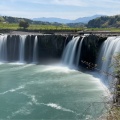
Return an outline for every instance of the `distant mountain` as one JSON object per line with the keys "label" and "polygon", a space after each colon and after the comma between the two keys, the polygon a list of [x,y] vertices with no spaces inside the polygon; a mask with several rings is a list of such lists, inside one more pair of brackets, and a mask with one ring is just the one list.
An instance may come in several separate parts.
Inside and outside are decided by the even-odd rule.
{"label": "distant mountain", "polygon": [[63,24],[67,23],[71,23],[72,21],[73,20],[66,19],[56,18],[52,17],[48,18],[43,17],[41,18],[33,18],[34,21],[39,21],[50,22],[55,23],[53,22],[61,23],[65,23]]}
{"label": "distant mountain", "polygon": [[64,19],[51,17],[49,18],[41,17],[43,18],[33,18],[33,21],[38,21],[51,22],[64,23],[62,24],[73,23],[87,23],[91,20],[96,18],[99,17],[104,16],[102,15],[93,15],[95,16],[85,17],[79,18],[74,20]]}
{"label": "distant mountain", "polygon": [[79,18],[73,21],[73,23],[79,23],[79,22],[83,23],[87,23],[91,20],[102,16],[104,15],[96,15],[88,17]]}

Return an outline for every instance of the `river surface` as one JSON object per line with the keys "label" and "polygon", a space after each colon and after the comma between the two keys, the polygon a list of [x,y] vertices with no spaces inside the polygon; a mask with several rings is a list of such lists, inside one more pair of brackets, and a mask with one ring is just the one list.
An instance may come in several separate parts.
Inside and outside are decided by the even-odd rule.
{"label": "river surface", "polygon": [[0,120],[49,120],[47,119],[54,120],[93,120],[101,115],[105,112],[103,103],[103,99],[106,95],[106,92],[104,88],[99,79],[94,76],[94,74],[83,73],[79,71],[73,70],[68,69],[67,67],[63,67],[51,65],[43,65],[23,64],[14,63],[12,64],[0,64]]}

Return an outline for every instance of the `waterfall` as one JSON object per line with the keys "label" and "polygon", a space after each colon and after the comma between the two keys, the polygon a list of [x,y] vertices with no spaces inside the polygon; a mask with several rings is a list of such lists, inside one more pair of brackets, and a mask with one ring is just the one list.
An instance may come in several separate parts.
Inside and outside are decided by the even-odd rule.
{"label": "waterfall", "polygon": [[33,62],[36,63],[37,63],[37,56],[38,52],[37,54],[37,49],[38,37],[36,35],[34,42],[33,55]]}
{"label": "waterfall", "polygon": [[[35,63],[39,62],[39,60],[41,57],[43,61],[47,58],[46,56],[47,54],[49,59],[50,57],[50,62],[52,58],[54,59],[58,59],[58,57],[60,57],[64,47],[65,43],[66,37],[62,36],[61,35],[59,40],[58,37],[51,35],[53,36],[40,36],[39,41],[40,41],[38,46],[38,36],[36,35],[0,35],[0,61],[3,62],[7,61],[8,62],[15,62],[19,61],[21,63]],[[63,57],[62,55],[62,60],[63,64],[68,65],[72,67],[78,67],[81,55],[81,50],[84,37],[83,36],[82,40],[80,36],[76,37],[73,37],[72,39],[67,45],[64,50]],[[56,46],[56,45],[60,45],[61,46]],[[49,47],[50,49],[47,48]],[[70,38],[71,40],[71,37]],[[53,42],[50,42],[51,41]]]}
{"label": "waterfall", "polygon": [[25,45],[26,35],[20,35],[20,39],[19,50],[19,60],[22,64],[23,63],[25,62],[24,57],[25,49]]}
{"label": "waterfall", "polygon": [[77,44],[80,38],[81,37],[73,37],[72,39],[67,45],[63,53],[62,59],[62,63],[66,65],[68,65],[72,67],[74,66],[75,52],[76,52]]}
{"label": "waterfall", "polygon": [[[112,60],[114,60],[113,57],[114,56],[118,53],[120,53],[120,37],[108,37],[107,39],[103,44],[100,51],[97,63],[98,65],[98,67],[102,73],[106,73],[106,72],[110,74],[113,74],[114,69],[113,65],[112,65],[114,61]],[[111,76],[104,74],[102,74],[102,77],[103,81],[106,85],[110,85],[112,81],[111,80]]]}
{"label": "waterfall", "polygon": [[77,66],[79,66],[79,62],[81,54],[82,44],[85,36],[84,35],[80,42],[77,54],[77,64],[76,62]]}
{"label": "waterfall", "polygon": [[6,43],[7,39],[7,35],[0,35],[0,61],[2,62],[6,62],[7,60],[7,44]]}

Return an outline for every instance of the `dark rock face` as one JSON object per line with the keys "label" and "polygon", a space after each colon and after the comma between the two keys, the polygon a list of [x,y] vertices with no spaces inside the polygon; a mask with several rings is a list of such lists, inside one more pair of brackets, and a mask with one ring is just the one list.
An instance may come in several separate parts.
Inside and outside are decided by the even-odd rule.
{"label": "dark rock face", "polygon": [[[6,58],[7,61],[10,62],[20,61],[21,53],[21,45],[22,45],[24,49],[22,55],[23,59],[24,57],[24,62],[25,62],[29,63],[34,62],[34,56],[36,56],[37,62],[38,63],[45,62],[43,61],[48,61],[52,59],[56,59],[60,60],[64,49],[69,42],[72,38],[73,36],[54,35],[31,35],[27,35],[24,40],[23,38],[21,41],[21,36],[19,35],[8,35],[6,40],[4,44],[4,46],[6,50]],[[94,35],[87,35],[89,36],[85,36],[82,43],[81,52],[79,62],[79,66],[81,66],[86,67],[86,65],[80,61],[86,61],[86,62],[95,64],[98,53],[99,50],[101,45],[106,38],[99,37]],[[81,41],[83,37],[83,35],[81,35],[79,40],[77,44],[75,55],[74,62],[76,62],[77,55],[79,50],[79,46]],[[36,36],[37,36],[37,43],[35,47],[35,40]],[[37,51],[35,52],[34,53],[34,48]],[[22,44],[20,43],[24,41],[24,43]]]}
{"label": "dark rock face", "polygon": [[82,45],[81,52],[82,53],[80,59],[79,64],[84,67],[85,67],[89,66],[84,63],[80,61],[84,61],[88,63],[93,64],[95,65],[97,57],[98,57],[98,53],[101,45],[106,39],[107,38],[101,38],[97,36],[93,35],[88,35],[90,36],[86,36],[83,41]]}
{"label": "dark rock face", "polygon": [[[64,49],[64,48],[69,41],[70,39],[71,41],[71,37],[64,36],[60,35],[37,35],[37,39],[38,39],[37,44],[35,50],[36,48],[36,52],[37,60],[38,62],[42,60],[51,58],[52,59],[60,59],[62,55],[62,53]],[[13,36],[8,35],[7,38],[5,45],[6,43],[7,55],[7,61],[10,62],[15,61],[19,61],[20,55],[20,35],[11,35]],[[34,50],[35,38],[36,36],[34,35],[29,35],[25,38],[24,49],[24,53],[23,55],[25,62],[29,62],[27,63],[33,62]]]}
{"label": "dark rock face", "polygon": [[64,48],[65,40],[66,42],[66,37],[62,36],[49,35],[47,36],[38,36],[38,54],[39,58],[43,57],[47,58],[48,57],[53,57],[53,58],[55,57],[58,58],[56,57],[60,58],[62,54]]}
{"label": "dark rock face", "polygon": [[5,44],[6,44],[7,50],[7,56],[6,54],[7,60],[11,62],[12,61],[17,61],[19,58],[19,44],[20,40],[19,42],[19,36],[13,35],[15,36],[7,36],[7,40]]}
{"label": "dark rock face", "polygon": [[24,50],[24,55],[25,61],[30,62],[32,62],[33,58],[33,52],[34,42],[35,36],[31,35],[33,36],[27,36],[25,41]]}

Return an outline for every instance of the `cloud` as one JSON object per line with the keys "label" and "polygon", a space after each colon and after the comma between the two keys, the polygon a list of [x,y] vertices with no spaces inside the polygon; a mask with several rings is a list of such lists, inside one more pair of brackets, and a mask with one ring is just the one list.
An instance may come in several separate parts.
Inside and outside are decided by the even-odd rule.
{"label": "cloud", "polygon": [[7,15],[17,17],[32,18],[47,17],[53,17],[69,19],[73,20],[78,18],[80,17],[91,16],[97,14],[108,15],[112,15],[119,14],[119,10],[117,11],[115,10],[114,12],[114,10],[110,12],[108,11],[110,10],[106,11],[104,9],[100,11],[98,10],[94,11],[96,12],[88,10],[84,10],[84,12],[82,11],[75,12],[73,11],[74,12],[65,11],[64,13],[62,12],[56,12],[58,11],[54,12],[51,12],[47,11],[49,12],[45,12],[35,11],[36,12],[27,10],[26,11],[22,10],[17,11],[11,10],[2,11],[0,14],[5,15]]}
{"label": "cloud", "polygon": [[[64,5],[64,6],[67,5],[67,6],[85,6],[87,4],[81,0],[33,0],[33,1],[30,1],[30,0],[22,0],[23,1],[31,2],[31,3],[37,3],[37,4],[52,4],[52,5]],[[15,1],[15,0],[14,0]],[[17,0],[16,1],[17,1]]]}
{"label": "cloud", "polygon": [[86,16],[91,16],[96,14],[111,15],[119,14],[120,9],[119,4],[120,6],[120,0],[83,0],[0,0],[0,14],[12,16],[21,17],[26,17],[30,18],[39,17],[56,17],[73,19]]}
{"label": "cloud", "polygon": [[[73,6],[85,6],[86,4],[86,2],[84,2],[81,0],[8,0],[7,2],[15,3],[16,1],[16,3],[19,2],[23,2],[24,3],[25,2],[37,4],[46,4],[51,5],[49,4],[54,5],[62,5],[66,6],[64,5]],[[1,0],[1,1],[6,2],[5,0]]]}
{"label": "cloud", "polygon": [[52,0],[53,4],[61,5],[65,5],[76,6],[86,6],[86,3],[81,1],[82,0],[53,0],[53,2]]}
{"label": "cloud", "polygon": [[[118,6],[120,4],[120,0],[0,0],[0,3],[2,1],[3,2],[7,2],[5,1],[13,3],[21,2],[26,3],[26,1],[29,5],[29,3],[38,4],[55,5],[70,6],[79,6],[84,7],[88,7],[92,6],[90,7],[95,6],[102,7],[106,6],[113,7]],[[112,6],[113,5],[115,6]]]}
{"label": "cloud", "polygon": [[101,5],[104,5],[109,4],[107,5],[111,4],[115,4],[114,5],[120,4],[120,1],[118,0],[98,0],[100,1],[96,0],[97,1],[93,0],[9,0],[13,2],[17,1],[15,2],[20,1],[32,3],[43,4],[61,5],[62,5],[66,6],[64,5],[72,6],[83,6],[81,7],[87,6],[85,7],[90,6],[94,6],[99,5],[101,8],[102,6]]}
{"label": "cloud", "polygon": [[[37,12],[32,11],[28,12],[30,11],[18,11],[10,10],[12,11],[6,10],[8,11],[3,12],[5,11],[1,12],[2,15],[7,15],[15,17],[31,18],[48,17],[51,17],[62,18],[66,19],[65,18],[73,20],[81,16],[84,16],[84,13],[82,12],[76,12],[76,14],[73,13],[75,12],[64,12],[64,15],[63,12],[58,12],[60,13],[56,12],[52,13],[53,12],[45,12],[35,11]],[[59,13],[59,17],[58,15]]]}
{"label": "cloud", "polygon": [[110,9],[114,8],[116,10],[120,8],[120,1],[118,0],[84,0],[84,1],[86,4],[86,6],[85,6],[87,9],[92,8],[97,10],[97,9],[101,8],[101,12],[104,8],[105,9],[109,8],[108,9],[112,8]]}

